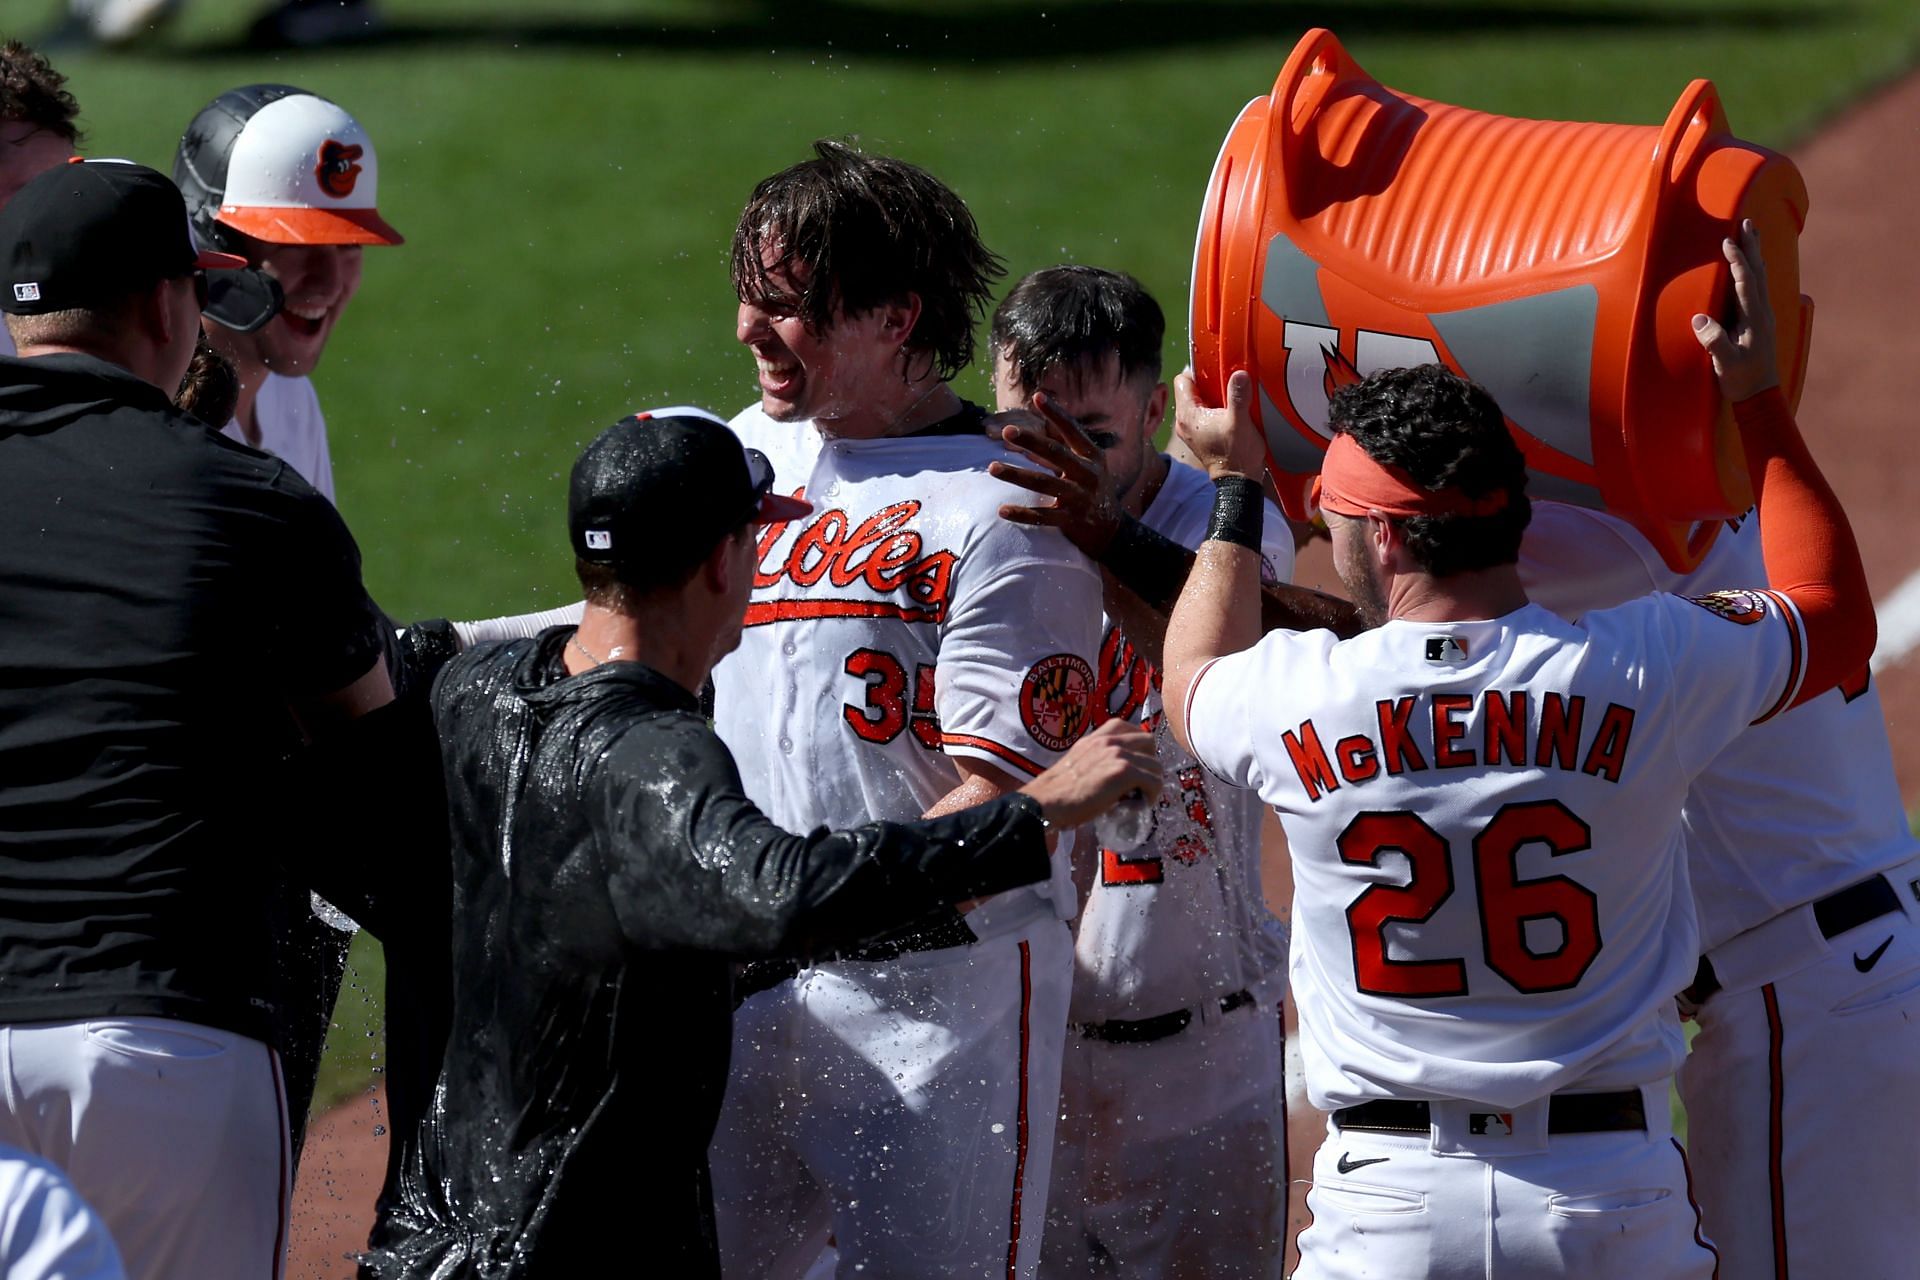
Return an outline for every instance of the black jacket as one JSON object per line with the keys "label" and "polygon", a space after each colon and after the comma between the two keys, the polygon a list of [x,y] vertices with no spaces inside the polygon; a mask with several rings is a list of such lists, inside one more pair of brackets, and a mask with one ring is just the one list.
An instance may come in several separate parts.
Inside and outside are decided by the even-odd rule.
{"label": "black jacket", "polygon": [[540,1277],[603,1274],[623,1246],[653,1275],[718,1276],[706,1157],[725,1085],[731,1036],[733,961],[854,942],[964,899],[1042,880],[1050,869],[1037,804],[1018,795],[938,820],[794,835],[775,827],[745,796],[733,760],[682,687],[638,663],[611,664],[568,678],[560,660],[568,627],[529,640],[484,647],[453,660],[435,688],[435,713],[443,744],[454,840],[454,1022],[438,1089],[395,1204],[376,1226],[368,1274],[384,1277]]}

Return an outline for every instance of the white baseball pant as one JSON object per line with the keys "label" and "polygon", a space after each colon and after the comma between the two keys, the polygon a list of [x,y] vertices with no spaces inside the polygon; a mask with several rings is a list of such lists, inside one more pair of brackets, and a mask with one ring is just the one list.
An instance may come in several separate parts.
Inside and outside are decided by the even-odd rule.
{"label": "white baseball pant", "polygon": [[[1826,1277],[1890,1277],[1914,1274],[1913,1248],[1900,1224],[1920,1220],[1920,921],[1920,859],[1886,874],[1902,908],[1821,941],[1816,962],[1754,988],[1738,981],[1707,999],[1697,1013],[1700,1030],[1678,1082],[1690,1125],[1688,1143],[1706,1226],[1722,1253],[1727,1280],[1822,1280]],[[1794,949],[1776,938],[1768,949],[1778,956]]]}
{"label": "white baseball pant", "polygon": [[1040,1271],[1041,1280],[1111,1277],[1229,1280],[1278,1280],[1282,1272],[1286,1194],[1286,1158],[1281,1025],[1278,1007],[1259,1003],[1197,1020],[1173,1035],[1146,1043],[1111,1043],[1069,1030],[1061,1086],[1061,1119],[1055,1150],[1045,1246]]}
{"label": "white baseball pant", "polygon": [[910,953],[882,962],[835,961],[804,969],[796,979],[750,997],[736,1014],[733,1063],[719,1128],[710,1152],[723,1273],[730,1279],[804,1276],[832,1234],[840,1276],[865,1280],[977,1280],[983,1276],[1030,1280],[1037,1264],[1049,1180],[1073,946],[1066,924],[1048,914],[1013,932],[966,946]]}
{"label": "white baseball pant", "polygon": [[111,1232],[132,1280],[277,1280],[282,1273],[291,1188],[286,1116],[277,1055],[265,1044],[236,1034],[167,1017],[116,1017],[74,1022],[0,1025],[0,1140],[59,1164]]}
{"label": "white baseball pant", "polygon": [[1341,1128],[1330,1120],[1327,1139],[1317,1154],[1309,1203],[1313,1223],[1299,1236],[1300,1264],[1294,1280],[1377,1280],[1381,1277],[1421,1277],[1425,1280],[1600,1280],[1708,1280],[1716,1274],[1717,1255],[1700,1230],[1682,1151],[1671,1132],[1666,1080],[1643,1089],[1647,1131],[1547,1134],[1545,1099],[1509,1113],[1511,1134],[1473,1133],[1484,1104],[1435,1103],[1432,1132],[1407,1134]]}

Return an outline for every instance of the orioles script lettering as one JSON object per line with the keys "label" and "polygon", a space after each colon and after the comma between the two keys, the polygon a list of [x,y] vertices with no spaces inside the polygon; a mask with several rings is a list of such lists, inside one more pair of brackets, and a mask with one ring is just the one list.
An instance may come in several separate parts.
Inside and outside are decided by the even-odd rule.
{"label": "orioles script lettering", "polygon": [[[753,599],[744,618],[748,627],[795,619],[892,617],[911,622],[943,622],[949,606],[955,554],[945,550],[926,551],[921,534],[910,525],[922,508],[917,499],[893,503],[855,523],[846,511],[837,508],[815,513],[803,521],[771,523],[760,533]],[[785,587],[798,589],[783,598],[765,598]]]}

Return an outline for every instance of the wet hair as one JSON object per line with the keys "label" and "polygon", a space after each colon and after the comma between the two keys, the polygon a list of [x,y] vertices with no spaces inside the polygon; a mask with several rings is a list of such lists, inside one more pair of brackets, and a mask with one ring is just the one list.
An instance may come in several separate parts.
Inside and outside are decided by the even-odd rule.
{"label": "wet hair", "polygon": [[1409,516],[1398,519],[1410,555],[1423,571],[1440,578],[1517,562],[1521,538],[1531,516],[1524,458],[1508,430],[1499,407],[1484,389],[1436,363],[1382,372],[1340,389],[1331,400],[1328,419],[1334,430],[1350,435],[1374,461],[1401,468],[1426,490],[1456,488],[1474,500],[1505,491],[1508,506],[1492,515]]}
{"label": "wet hair", "polygon": [[82,136],[75,123],[79,108],[71,94],[64,88],[66,77],[53,69],[45,58],[18,40],[9,40],[0,45],[0,122],[21,122],[77,145]]}
{"label": "wet hair", "polygon": [[234,365],[211,345],[203,331],[198,339],[192,359],[174,398],[175,405],[217,429],[225,426],[234,416],[240,393],[240,380]]}
{"label": "wet hair", "polygon": [[[983,245],[973,217],[959,196],[925,170],[901,160],[863,153],[841,142],[821,139],[813,144],[815,156],[767,178],[755,188],[738,221],[731,248],[731,274],[737,297],[744,301],[771,301],[791,307],[815,333],[829,330],[837,314],[859,315],[914,293],[922,308],[905,350],[930,359],[941,381],[950,380],[973,361],[975,323],[985,314],[994,281],[1004,274],[1003,262]],[[769,280],[768,250],[773,254],[773,268],[805,276],[799,296],[789,298]]]}
{"label": "wet hair", "polygon": [[1063,265],[1037,270],[1018,281],[994,313],[989,340],[996,358],[1005,360],[1019,390],[1030,395],[1053,370],[1099,370],[1110,356],[1116,357],[1122,379],[1159,382],[1166,321],[1160,305],[1135,278],[1125,273],[1082,265]]}

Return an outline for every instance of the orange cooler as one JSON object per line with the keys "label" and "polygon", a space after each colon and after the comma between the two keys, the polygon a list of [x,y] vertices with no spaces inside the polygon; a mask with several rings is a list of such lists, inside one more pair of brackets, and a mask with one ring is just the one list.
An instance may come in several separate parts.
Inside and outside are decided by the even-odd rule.
{"label": "orange cooler", "polygon": [[1799,294],[1797,242],[1809,202],[1800,174],[1785,156],[1734,138],[1710,82],[1693,81],[1661,127],[1509,119],[1412,97],[1374,82],[1327,30],[1312,30],[1299,42],[1267,98],[1251,101],[1230,130],[1210,180],[1197,239],[1191,305],[1192,364],[1204,390],[1218,398],[1232,369],[1247,367],[1259,383],[1256,410],[1287,514],[1305,517],[1305,489],[1327,443],[1327,400],[1337,386],[1380,369],[1439,361],[1489,388],[1529,461],[1531,494],[1609,510],[1633,520],[1677,571],[1696,565],[1720,525],[1752,503],[1737,433],[1690,326],[1693,313],[1727,314],[1732,299],[1721,243],[1743,217],[1757,222],[1765,246],[1787,396],[1797,403],[1811,335],[1812,304]]}

